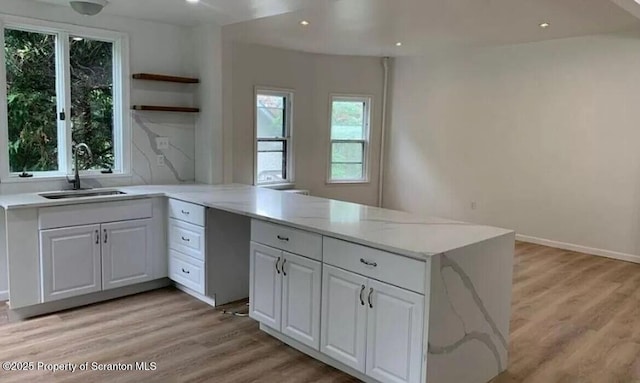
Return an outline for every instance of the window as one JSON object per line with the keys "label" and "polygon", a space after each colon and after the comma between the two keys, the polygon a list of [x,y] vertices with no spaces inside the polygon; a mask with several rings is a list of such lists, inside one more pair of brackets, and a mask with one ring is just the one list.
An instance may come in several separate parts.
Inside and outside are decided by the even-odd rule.
{"label": "window", "polygon": [[291,122],[293,93],[275,90],[257,89],[256,94],[256,113],[255,117],[256,131],[256,164],[255,185],[263,185],[289,183],[293,181],[291,154]]}
{"label": "window", "polygon": [[0,88],[0,99],[6,108],[6,113],[0,113],[0,173],[2,179],[62,176],[74,172],[72,148],[79,143],[88,144],[92,154],[79,156],[79,170],[85,173],[126,173],[128,169],[128,137],[128,119],[123,112],[127,93],[126,37],[116,33],[36,21],[32,26],[27,19],[8,19],[3,26],[2,38],[4,47],[2,79],[7,85]]}
{"label": "window", "polygon": [[368,164],[370,108],[371,97],[333,96],[331,101],[330,148],[329,183],[355,183],[368,182]]}

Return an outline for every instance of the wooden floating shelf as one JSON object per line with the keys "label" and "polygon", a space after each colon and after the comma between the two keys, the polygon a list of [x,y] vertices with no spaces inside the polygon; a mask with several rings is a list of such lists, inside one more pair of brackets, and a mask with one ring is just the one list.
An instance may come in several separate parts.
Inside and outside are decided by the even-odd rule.
{"label": "wooden floating shelf", "polygon": [[142,80],[155,81],[168,82],[190,84],[196,84],[200,82],[200,80],[196,78],[181,77],[175,76],[145,73],[138,73],[133,75],[133,79]]}
{"label": "wooden floating shelf", "polygon": [[131,109],[138,111],[152,111],[169,112],[192,113],[196,113],[200,112],[200,108],[184,107],[162,106],[136,105],[133,105]]}

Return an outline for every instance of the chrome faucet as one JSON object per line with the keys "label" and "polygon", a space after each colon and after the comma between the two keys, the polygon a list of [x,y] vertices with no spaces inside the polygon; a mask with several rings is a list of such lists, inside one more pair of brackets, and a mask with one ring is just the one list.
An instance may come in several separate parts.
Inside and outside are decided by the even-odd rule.
{"label": "chrome faucet", "polygon": [[85,154],[89,155],[89,157],[92,157],[92,153],[89,147],[84,143],[79,143],[73,147],[72,152],[74,157],[74,161],[75,171],[74,179],[70,179],[67,175],[67,181],[73,185],[73,190],[82,190],[81,185],[81,181],[79,173],[79,169],[78,158],[79,152],[83,152]]}

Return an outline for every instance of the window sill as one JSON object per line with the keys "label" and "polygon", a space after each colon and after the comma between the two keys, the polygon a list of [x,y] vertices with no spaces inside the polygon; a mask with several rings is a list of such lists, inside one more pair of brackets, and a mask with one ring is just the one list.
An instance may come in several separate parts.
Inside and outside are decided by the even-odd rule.
{"label": "window sill", "polygon": [[[54,175],[34,175],[34,177],[28,178],[21,178],[17,176],[10,176],[6,178],[1,179],[0,183],[7,184],[29,183],[44,182],[66,181],[68,177],[72,179],[73,175],[61,175],[58,174]],[[133,177],[130,173],[119,173],[109,174],[92,173],[88,174],[80,174],[81,180],[88,179],[125,179]]]}
{"label": "window sill", "polygon": [[325,182],[327,186],[328,185],[344,186],[351,185],[367,185],[371,183],[369,180],[354,180],[334,181],[328,180]]}
{"label": "window sill", "polygon": [[276,190],[284,190],[296,188],[294,183],[279,183],[277,184],[264,184],[254,185],[257,187],[262,188],[266,188]]}

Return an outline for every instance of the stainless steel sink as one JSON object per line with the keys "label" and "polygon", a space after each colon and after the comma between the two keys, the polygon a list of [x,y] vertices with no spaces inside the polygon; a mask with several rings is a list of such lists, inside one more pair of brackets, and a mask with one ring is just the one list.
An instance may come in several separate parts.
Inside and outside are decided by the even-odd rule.
{"label": "stainless steel sink", "polygon": [[106,196],[125,195],[126,193],[120,191],[112,190],[93,191],[87,190],[80,190],[78,191],[70,191],[62,192],[46,193],[38,194],[44,198],[54,200],[67,199],[78,198],[93,197]]}

